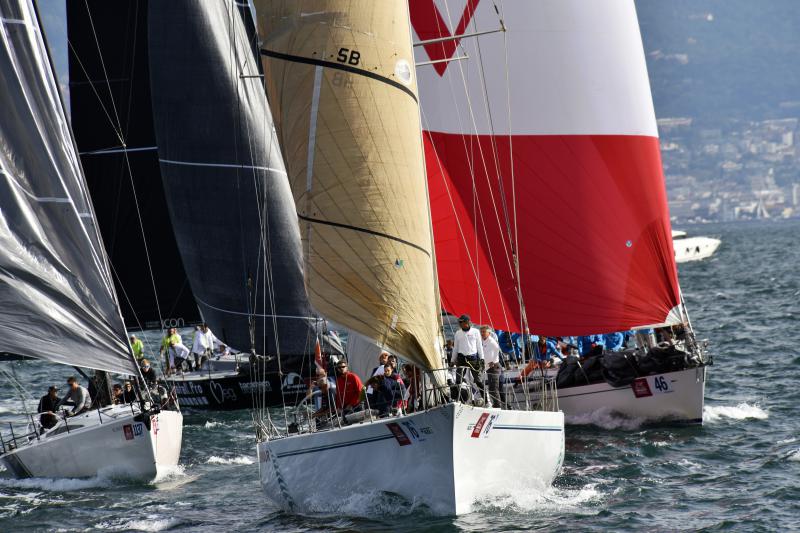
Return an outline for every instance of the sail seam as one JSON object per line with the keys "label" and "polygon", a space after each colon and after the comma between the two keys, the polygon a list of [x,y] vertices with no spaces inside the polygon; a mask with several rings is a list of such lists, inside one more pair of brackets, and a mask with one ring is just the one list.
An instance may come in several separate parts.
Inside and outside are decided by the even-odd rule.
{"label": "sail seam", "polygon": [[395,236],[361,227],[340,223],[316,219],[308,217],[298,214],[298,218],[307,222],[331,226],[355,231],[389,239],[412,247],[424,253],[429,257],[431,257],[430,252],[420,246],[408,241]]}
{"label": "sail seam", "polygon": [[319,66],[326,67],[364,76],[390,85],[401,90],[410,96],[414,101],[418,103],[417,97],[411,89],[399,82],[378,74],[354,67],[333,62],[281,53],[264,49],[260,49],[261,54],[270,57],[287,61]]}
{"label": "sail seam", "polygon": [[287,173],[282,169],[263,166],[259,166],[238,164],[214,163],[206,163],[182,161],[163,159],[159,159],[159,162],[168,164],[192,166],[225,168],[239,168],[271,171],[286,175]]}

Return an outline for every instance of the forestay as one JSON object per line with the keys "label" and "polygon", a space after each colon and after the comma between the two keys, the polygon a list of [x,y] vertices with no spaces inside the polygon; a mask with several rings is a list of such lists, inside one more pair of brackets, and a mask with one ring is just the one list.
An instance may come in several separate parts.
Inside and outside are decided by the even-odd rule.
{"label": "forestay", "polygon": [[306,0],[302,1],[255,1],[267,90],[296,203],[303,239],[307,287],[311,303],[318,312],[429,369],[441,366],[436,347],[438,305],[436,300],[429,212],[421,146],[418,104],[406,0]]}
{"label": "forestay", "polygon": [[680,301],[654,111],[633,0],[505,0],[410,0],[412,27],[419,42],[467,34],[463,39],[434,41],[416,49],[417,62],[441,61],[418,69],[419,83],[440,287],[444,308],[456,314],[468,312],[476,321],[519,332],[525,324],[534,332],[550,335],[592,334],[680,320],[676,308]]}
{"label": "forestay", "polygon": [[0,351],[44,359],[65,364],[125,373],[135,372],[107,263],[70,131],[33,5],[29,0],[0,0],[0,222]]}

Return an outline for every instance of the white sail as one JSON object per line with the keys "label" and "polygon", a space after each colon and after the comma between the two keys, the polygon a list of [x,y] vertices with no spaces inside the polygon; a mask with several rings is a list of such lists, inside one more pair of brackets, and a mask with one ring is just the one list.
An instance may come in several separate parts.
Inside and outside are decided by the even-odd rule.
{"label": "white sail", "polygon": [[135,373],[135,365],[130,355],[109,268],[97,229],[88,192],[34,8],[30,0],[0,0],[0,191],[0,351],[71,365],[124,373]]}

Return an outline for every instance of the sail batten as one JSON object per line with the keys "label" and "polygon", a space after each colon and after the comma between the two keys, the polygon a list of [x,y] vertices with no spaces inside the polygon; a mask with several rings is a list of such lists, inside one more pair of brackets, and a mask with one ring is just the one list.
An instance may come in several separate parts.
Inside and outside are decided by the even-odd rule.
{"label": "sail batten", "polygon": [[306,285],[311,303],[322,315],[430,369],[441,366],[436,348],[437,316],[431,235],[421,143],[419,113],[407,4],[401,0],[384,1],[305,0],[298,2],[256,2],[266,87],[287,167],[303,236]]}
{"label": "sail batten", "polygon": [[[27,0],[3,0],[0,4],[0,17],[4,18],[0,33],[0,310],[0,351],[71,365],[124,373],[136,373],[135,365],[129,351],[110,272],[95,223],[87,189],[33,5]],[[7,24],[8,20],[21,21]]]}

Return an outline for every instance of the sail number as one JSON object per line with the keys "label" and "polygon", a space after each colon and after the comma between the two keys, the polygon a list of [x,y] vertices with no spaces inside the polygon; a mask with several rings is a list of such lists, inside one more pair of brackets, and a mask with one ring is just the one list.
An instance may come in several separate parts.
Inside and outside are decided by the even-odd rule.
{"label": "sail number", "polygon": [[663,375],[659,376],[653,376],[653,389],[658,393],[666,393],[673,392],[671,385],[668,380],[667,381]]}
{"label": "sail number", "polygon": [[355,66],[359,64],[360,60],[360,52],[346,48],[340,48],[338,52],[337,59],[338,62],[344,63]]}

